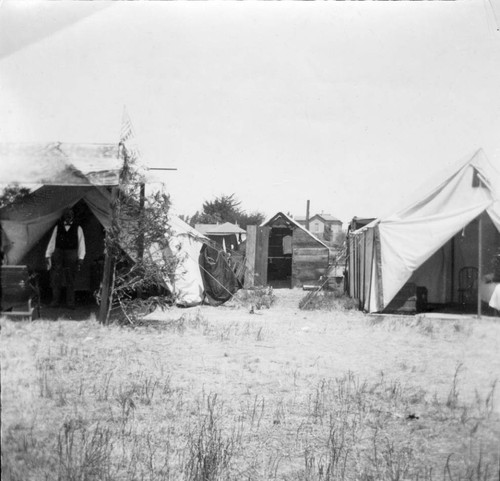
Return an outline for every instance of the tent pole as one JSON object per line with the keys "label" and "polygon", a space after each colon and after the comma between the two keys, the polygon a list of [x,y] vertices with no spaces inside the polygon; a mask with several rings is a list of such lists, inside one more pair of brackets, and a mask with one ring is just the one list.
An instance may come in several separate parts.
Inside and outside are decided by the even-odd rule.
{"label": "tent pole", "polygon": [[368,297],[366,305],[366,310],[369,312],[370,307],[371,303],[371,294],[372,290],[371,288],[373,280],[374,274],[373,275],[374,267],[374,261],[373,263],[374,257],[375,248],[374,243],[375,243],[373,233],[372,236],[371,242],[372,246],[372,256],[370,260],[370,269],[368,285]]}
{"label": "tent pole", "polygon": [[367,236],[367,232],[365,232],[363,236],[363,253],[361,261],[362,261],[362,272],[363,276],[362,281],[362,292],[360,293],[362,297],[363,308],[365,311],[367,306],[366,293],[366,252]]}
{"label": "tent pole", "polygon": [[455,293],[455,236],[453,236],[451,240],[451,295],[450,300],[452,304],[454,303]]}
{"label": "tent pole", "polygon": [[374,226],[374,236],[376,256],[376,278],[378,293],[377,298],[378,306],[378,310],[382,310],[386,307],[384,304],[383,283],[382,274],[382,264],[381,245],[379,225]]}
{"label": "tent pole", "polygon": [[[106,232],[105,244],[106,246],[102,283],[101,300],[99,312],[99,322],[102,324],[107,324],[108,322],[110,307],[110,297],[112,280],[113,264],[114,263],[113,254],[109,249],[113,250],[110,236],[110,232],[109,228]],[[110,229],[112,229],[114,221],[118,191],[118,187],[113,187],[112,192],[111,209],[112,207],[112,225]]]}
{"label": "tent pole", "polygon": [[140,263],[143,259],[144,251],[144,230],[143,226],[144,222],[144,217],[145,195],[145,184],[141,182],[140,186],[139,209],[139,226],[138,249],[138,258]]}
{"label": "tent pole", "polygon": [[118,186],[112,187],[111,212],[111,227],[106,231],[105,246],[106,246],[101,295],[101,302],[99,312],[99,322],[103,324],[108,324],[114,287],[115,249],[115,241],[116,243],[119,230],[119,191],[120,187],[124,182],[128,174],[129,160],[125,146],[121,140],[118,147],[123,156],[123,166],[120,172],[118,180]]}
{"label": "tent pole", "polygon": [[[145,195],[145,182],[140,184],[139,209],[139,232],[137,248],[138,260],[139,264],[142,264],[144,255],[144,217]],[[142,297],[143,292],[140,286],[137,293],[139,298],[143,298]]]}
{"label": "tent pole", "polygon": [[481,318],[481,303],[480,288],[480,284],[482,277],[482,215],[480,215],[478,221],[478,268],[477,291],[477,312],[478,318]]}

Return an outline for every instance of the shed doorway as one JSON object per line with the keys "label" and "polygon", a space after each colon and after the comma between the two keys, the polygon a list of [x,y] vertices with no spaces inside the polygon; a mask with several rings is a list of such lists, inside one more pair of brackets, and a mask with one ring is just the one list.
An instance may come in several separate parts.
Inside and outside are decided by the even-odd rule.
{"label": "shed doorway", "polygon": [[272,227],[270,231],[268,253],[268,285],[277,288],[292,288],[292,246],[293,230],[287,227]]}

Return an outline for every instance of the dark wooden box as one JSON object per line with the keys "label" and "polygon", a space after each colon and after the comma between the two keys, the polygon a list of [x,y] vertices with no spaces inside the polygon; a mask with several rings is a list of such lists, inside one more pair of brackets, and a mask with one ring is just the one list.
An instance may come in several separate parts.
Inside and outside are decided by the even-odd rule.
{"label": "dark wooden box", "polygon": [[33,309],[31,305],[32,298],[35,296],[35,292],[30,281],[30,277],[27,266],[1,266],[0,270],[1,292],[1,299],[0,310],[2,315],[12,316],[27,317],[31,318],[33,313]]}

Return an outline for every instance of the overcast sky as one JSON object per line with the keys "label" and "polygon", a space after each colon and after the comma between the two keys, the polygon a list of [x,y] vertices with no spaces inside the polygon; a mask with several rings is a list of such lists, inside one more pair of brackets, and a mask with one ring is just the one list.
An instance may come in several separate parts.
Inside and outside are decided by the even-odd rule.
{"label": "overcast sky", "polygon": [[[500,11],[495,0],[444,2],[191,2],[4,2],[0,3],[0,136],[2,141],[117,142],[124,104],[132,119],[144,157],[150,166],[178,168],[164,176],[177,213],[191,215],[215,195],[235,193],[245,209],[272,215],[278,210],[304,216],[308,198],[311,202],[311,214],[324,211],[346,222],[355,215],[375,217],[400,208],[408,195],[434,173],[481,148],[500,171]],[[0,165],[4,178],[23,167]]]}

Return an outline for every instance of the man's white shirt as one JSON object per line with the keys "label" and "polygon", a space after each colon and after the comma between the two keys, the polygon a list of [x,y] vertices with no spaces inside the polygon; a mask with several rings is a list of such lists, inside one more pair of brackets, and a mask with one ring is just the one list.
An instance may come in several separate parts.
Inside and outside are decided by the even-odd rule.
{"label": "man's white shirt", "polygon": [[[78,259],[83,260],[86,254],[86,250],[84,236],[82,228],[79,225],[77,229],[78,241]],[[54,252],[56,244],[56,240],[58,228],[58,225],[56,225],[53,231],[52,235],[48,244],[45,256],[46,258],[50,258]],[[65,230],[68,232],[72,225],[65,225]]]}

